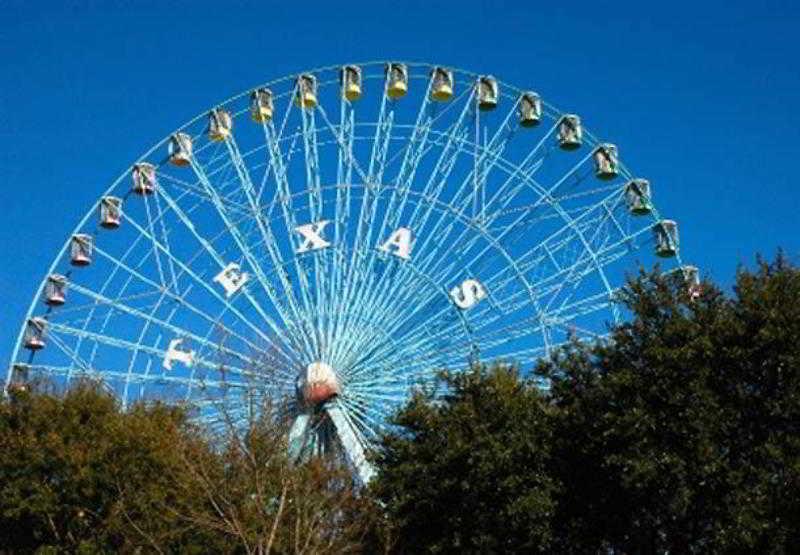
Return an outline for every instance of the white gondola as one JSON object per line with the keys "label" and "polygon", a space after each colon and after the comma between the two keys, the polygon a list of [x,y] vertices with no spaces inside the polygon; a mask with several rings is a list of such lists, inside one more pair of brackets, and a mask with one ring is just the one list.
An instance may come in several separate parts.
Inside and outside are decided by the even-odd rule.
{"label": "white gondola", "polygon": [[47,322],[44,318],[38,317],[28,319],[24,336],[24,347],[30,350],[39,350],[45,347],[45,345]]}
{"label": "white gondola", "polygon": [[91,263],[93,248],[93,239],[91,235],[85,234],[76,234],[71,237],[70,248],[71,264],[75,266],[87,266]]}
{"label": "white gondola", "polygon": [[101,227],[108,229],[117,229],[121,224],[121,218],[122,214],[121,210],[122,204],[122,199],[114,196],[106,196],[101,198],[99,205],[99,215]]}
{"label": "white gondola", "polygon": [[358,100],[362,94],[362,75],[361,70],[358,66],[352,65],[347,65],[342,68],[340,74],[340,78],[342,89],[342,96],[351,102]]}
{"label": "white gondola", "polygon": [[181,167],[190,166],[193,148],[191,136],[183,132],[179,132],[172,135],[169,142],[168,152],[169,160],[172,164]]}
{"label": "white gondola", "polygon": [[625,187],[625,193],[626,201],[629,211],[634,215],[644,215],[649,214],[652,210],[650,183],[645,179],[637,178],[628,182]]}
{"label": "white gondola", "polygon": [[499,96],[499,86],[497,80],[492,76],[481,76],[477,82],[478,108],[484,111],[492,110],[497,107]]}
{"label": "white gondola", "polygon": [[272,91],[269,89],[263,88],[254,91],[251,95],[251,105],[250,103],[251,118],[258,123],[264,123],[269,121],[272,119],[274,112],[274,104]]}
{"label": "white gondola", "polygon": [[156,169],[154,165],[143,162],[134,165],[132,173],[133,187],[132,189],[134,193],[141,195],[148,195],[154,193],[157,185],[156,176]]}
{"label": "white gondola", "polygon": [[302,74],[297,79],[296,83],[295,102],[297,106],[308,109],[314,109],[317,105],[317,82],[316,77],[310,74]]}
{"label": "white gondola", "polygon": [[616,178],[619,171],[618,150],[616,146],[608,143],[598,145],[593,155],[595,164],[595,174],[599,179],[606,180],[610,180]]}
{"label": "white gondola", "polygon": [[209,120],[208,135],[210,140],[215,141],[223,141],[230,137],[232,132],[233,122],[232,118],[229,112],[220,108],[214,108],[209,114]]}
{"label": "white gondola", "polygon": [[566,114],[560,119],[558,126],[558,140],[560,148],[564,150],[574,150],[579,148],[582,143],[582,128],[579,116],[572,114]]}
{"label": "white gondola", "polygon": [[16,363],[12,365],[11,372],[11,377],[8,388],[10,392],[17,393],[21,393],[28,390],[30,378],[30,365],[23,363]]}
{"label": "white gondola", "polygon": [[59,306],[65,303],[67,283],[67,279],[65,276],[58,274],[52,274],[48,276],[45,284],[44,293],[44,303],[50,306]]}
{"label": "white gondola", "polygon": [[431,73],[431,90],[430,95],[433,100],[442,102],[450,100],[452,98],[454,89],[454,80],[452,71],[442,67],[435,67]]}
{"label": "white gondola", "polygon": [[679,241],[678,226],[676,222],[672,220],[660,220],[653,228],[656,245],[655,252],[658,257],[673,257],[678,253],[679,247]]}
{"label": "white gondola", "polygon": [[691,265],[685,265],[680,267],[690,298],[695,299],[701,295],[702,291],[702,287],[700,279],[699,269],[695,266]]}
{"label": "white gondola", "polygon": [[538,94],[534,92],[526,92],[521,95],[519,102],[519,111],[520,125],[523,127],[535,127],[541,122],[542,112],[542,103]]}
{"label": "white gondola", "polygon": [[393,99],[398,99],[404,96],[408,91],[408,81],[409,79],[407,65],[400,63],[390,63],[386,65],[386,78],[387,76],[386,95]]}

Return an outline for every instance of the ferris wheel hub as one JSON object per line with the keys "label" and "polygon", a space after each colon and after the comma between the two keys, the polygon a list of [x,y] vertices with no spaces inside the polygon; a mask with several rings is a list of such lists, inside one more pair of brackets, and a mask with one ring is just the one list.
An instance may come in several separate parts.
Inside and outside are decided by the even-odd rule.
{"label": "ferris wheel hub", "polygon": [[331,366],[324,362],[319,361],[315,361],[306,366],[305,370],[298,376],[297,388],[299,397],[309,406],[317,406],[327,401],[340,393],[340,389],[338,379],[335,372]]}

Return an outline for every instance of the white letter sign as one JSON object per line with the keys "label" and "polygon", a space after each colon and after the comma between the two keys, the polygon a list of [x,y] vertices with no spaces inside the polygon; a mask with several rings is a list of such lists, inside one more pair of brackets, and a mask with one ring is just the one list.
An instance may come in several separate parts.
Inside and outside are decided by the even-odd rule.
{"label": "white letter sign", "polygon": [[454,303],[460,308],[465,310],[470,308],[486,297],[486,292],[484,287],[478,280],[472,279],[467,279],[458,286],[453,288],[449,293]]}
{"label": "white letter sign", "polygon": [[296,253],[303,253],[311,250],[315,250],[325,248],[331,245],[331,243],[322,238],[321,234],[329,222],[326,219],[318,222],[303,225],[296,227],[294,231],[302,235],[303,241]]}
{"label": "white letter sign", "polygon": [[167,370],[172,370],[173,361],[182,362],[185,366],[190,367],[193,365],[194,359],[194,353],[191,351],[186,351],[178,349],[184,339],[177,338],[170,341],[169,346],[163,361],[163,367]]}
{"label": "white letter sign", "polygon": [[229,298],[245,284],[249,278],[249,274],[240,272],[240,265],[235,263],[231,262],[218,274],[213,279],[214,282],[220,283],[225,290],[226,294],[226,298]]}
{"label": "white letter sign", "polygon": [[[394,255],[407,260],[410,259],[410,255],[412,247],[412,234],[410,229],[402,227],[394,231],[386,242],[380,246],[380,250]],[[392,250],[393,246],[395,249],[393,253]]]}

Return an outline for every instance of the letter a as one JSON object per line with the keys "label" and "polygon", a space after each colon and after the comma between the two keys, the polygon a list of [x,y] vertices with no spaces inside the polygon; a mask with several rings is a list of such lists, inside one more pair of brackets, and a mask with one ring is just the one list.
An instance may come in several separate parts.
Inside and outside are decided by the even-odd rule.
{"label": "letter a", "polygon": [[330,221],[323,220],[318,222],[302,225],[295,228],[294,231],[300,234],[303,238],[303,242],[295,252],[299,254],[312,250],[316,250],[328,247],[332,244],[321,237],[321,233]]}
{"label": "letter a", "polygon": [[[389,253],[406,260],[409,260],[412,247],[412,233],[410,229],[402,227],[400,227],[393,232],[387,241],[380,246],[380,250]],[[394,252],[392,251],[392,247],[394,247]]]}
{"label": "letter a", "polygon": [[470,308],[486,297],[486,291],[482,284],[477,280],[473,279],[467,279],[458,286],[453,288],[449,293],[454,303],[460,308],[465,310]]}

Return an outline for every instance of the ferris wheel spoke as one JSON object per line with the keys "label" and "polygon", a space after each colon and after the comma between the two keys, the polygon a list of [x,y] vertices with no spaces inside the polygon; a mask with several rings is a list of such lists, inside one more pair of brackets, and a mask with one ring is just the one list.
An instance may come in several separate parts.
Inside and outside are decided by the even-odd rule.
{"label": "ferris wheel spoke", "polygon": [[[138,346],[144,344],[147,335],[151,330],[152,320],[144,319],[139,335],[135,341]],[[139,348],[130,355],[127,372],[129,376],[135,374],[135,368],[140,352]],[[166,295],[162,292],[158,300],[152,308],[148,316],[151,317],[158,312]],[[123,394],[123,407],[126,408],[129,399],[130,381],[125,383]],[[171,322],[178,310],[179,305],[175,304],[171,308],[164,321],[168,324]],[[99,342],[95,342],[93,348],[91,363],[94,364],[95,356],[100,346]],[[154,348],[160,343],[162,334],[158,334],[153,343]],[[149,372],[152,359],[147,359],[147,372]],[[121,314],[124,312],[112,307],[109,312],[117,312]],[[100,333],[104,333],[104,328]]]}
{"label": "ferris wheel spoke", "polygon": [[[309,210],[312,222],[323,221],[323,200],[320,179],[319,156],[317,140],[316,112],[320,109],[318,107],[299,110],[301,115],[306,172],[306,188],[308,192]],[[316,298],[313,303],[308,304],[309,317],[312,312],[311,306],[322,308],[328,305],[327,291],[322,285],[323,280],[332,281],[332,275],[323,275],[330,273],[326,265],[323,271],[320,266],[320,257],[312,255],[314,268],[314,293]],[[323,335],[326,339],[329,335],[327,322],[323,322],[317,311],[318,316],[312,328],[315,341],[315,359],[321,358],[324,350]],[[336,131],[329,125],[330,132],[334,139],[338,137]],[[327,117],[322,117],[329,124]],[[340,152],[344,145],[339,145]]]}
{"label": "ferris wheel spoke", "polygon": [[[114,262],[113,267],[108,276],[102,284],[100,288],[100,293],[105,293],[115,279],[117,275],[122,268]],[[123,260],[128,258],[134,251],[139,243],[148,240],[140,233],[132,242],[130,246],[122,255]],[[133,275],[128,275],[122,287],[117,294],[117,297],[122,300],[126,300],[122,295],[126,292],[133,281]],[[113,314],[110,310],[103,319],[100,331],[103,332],[110,323]],[[84,329],[90,324],[98,304],[94,304],[89,312],[84,325]],[[157,283],[151,282],[154,291],[145,292],[148,295],[160,294],[160,288]],[[139,261],[139,265],[144,264],[147,259],[152,255],[152,250],[148,250]],[[97,348],[95,344],[90,355],[90,360],[94,360]],[[79,339],[76,346],[76,351],[80,351],[82,339]],[[60,310],[59,313],[64,312]]]}
{"label": "ferris wheel spoke", "polygon": [[[454,202],[463,196],[468,189],[467,184],[475,183],[476,179],[481,182],[485,182],[492,169],[507,147],[514,135],[515,127],[510,124],[510,119],[516,108],[516,103],[507,113],[503,121],[498,127],[491,140],[485,145],[481,145],[478,137],[480,126],[477,118],[475,128],[476,138],[473,143],[473,151],[474,165],[464,178],[454,194]],[[433,198],[438,200],[446,179],[456,159],[454,157],[447,173],[440,181],[440,185],[430,193]],[[429,208],[419,224],[414,224],[422,232],[426,225],[431,213]],[[448,151],[454,136],[452,133],[446,133],[447,141],[442,150],[443,154]],[[466,133],[459,137],[461,143],[455,153],[457,155],[462,148],[466,141]],[[423,192],[423,196],[429,195],[430,179]],[[418,205],[415,211],[415,217],[417,211],[422,205]],[[468,103],[472,103],[474,92]],[[437,174],[434,170],[431,179]]]}
{"label": "ferris wheel spoke", "polygon": [[[164,286],[166,286],[166,282],[161,262],[161,258],[154,244],[152,247],[153,258],[156,264],[160,283]],[[144,202],[148,228],[150,232],[150,237],[155,237],[156,233],[151,212],[150,203],[145,195],[145,202]]]}
{"label": "ferris wheel spoke", "polygon": [[[378,333],[380,323],[376,321],[373,325],[363,327],[359,330],[350,329],[346,340],[338,342],[338,347],[331,355],[332,362],[338,367],[350,369],[345,377],[346,382],[354,374],[352,369],[357,367],[364,361],[375,355],[382,348],[380,343],[385,344],[385,348],[394,352],[399,352],[404,349],[399,342],[388,332]],[[379,345],[375,345],[376,336],[380,336]]]}
{"label": "ferris wheel spoke", "polygon": [[[499,202],[502,207],[507,206],[516,196],[521,189],[520,184],[526,183],[536,172],[542,166],[546,156],[541,154],[542,149],[547,145],[547,141],[550,141],[558,125],[554,124],[550,128],[531,150],[524,159],[508,176],[492,195],[487,203],[487,210]],[[501,156],[502,152],[499,152],[493,156],[490,169],[496,167],[501,161]]]}
{"label": "ferris wheel spoke", "polygon": [[392,199],[396,191],[402,196],[403,190],[411,187],[420,160],[425,150],[429,133],[435,117],[429,112],[430,94],[430,83],[418,112],[410,137],[402,149],[403,157],[401,164],[393,181]]}
{"label": "ferris wheel spoke", "polygon": [[383,93],[381,96],[381,103],[378,118],[375,127],[375,132],[371,147],[370,160],[368,168],[368,178],[364,184],[374,184],[382,182],[382,178],[385,166],[392,131],[394,116],[394,109],[390,107],[387,111],[387,107],[392,101],[388,98],[387,89],[389,82],[389,77],[387,74],[383,84]]}
{"label": "ferris wheel spoke", "polygon": [[[275,137],[274,126],[264,126],[265,135],[268,145],[268,150],[277,187],[275,197],[280,205],[287,234],[294,234],[298,227],[291,204],[292,197],[288,181],[286,165]],[[305,266],[295,252],[292,257],[293,267],[299,279],[300,298],[303,304],[302,309],[294,304],[297,324],[303,326],[304,330],[300,333],[302,340],[306,345],[307,358],[314,359],[320,350],[319,335],[313,320],[313,304],[308,292],[310,282]],[[279,276],[289,297],[294,300],[293,290],[286,274],[281,270]]]}
{"label": "ferris wheel spoke", "polygon": [[[251,270],[255,273],[258,280],[283,322],[287,323],[291,321],[290,317],[287,315],[274,287],[266,278],[257,259],[220,201],[219,196],[209,181],[198,161],[193,158],[191,164],[196,175],[210,197],[221,219],[229,233],[249,264]],[[277,267],[282,267],[282,260],[273,260]],[[286,299],[291,303],[294,296]],[[271,254],[273,249],[269,249]]]}
{"label": "ferris wheel spoke", "polygon": [[[444,124],[447,120],[447,116],[451,114],[459,104],[462,99],[467,98],[471,98],[471,91],[462,92],[454,99],[446,103],[443,108],[439,105],[430,102],[432,80],[429,79],[422,103],[418,112],[418,119],[420,114],[425,118],[425,126],[428,129],[427,134],[431,134],[433,125],[440,122]],[[401,165],[405,162],[414,146],[408,142],[397,150],[388,161],[386,165],[391,166],[397,162],[402,158]],[[410,132],[409,139],[417,132],[422,120],[418,120],[415,124],[397,124],[395,127],[399,129],[406,129]],[[393,183],[396,184],[401,176],[399,171]]]}
{"label": "ferris wheel spoke", "polygon": [[70,371],[74,371],[76,367],[83,370],[91,369],[91,364],[79,355],[77,348],[70,347],[68,344],[55,334],[51,334],[50,340],[54,343],[59,350],[68,356],[70,360],[70,364],[68,367],[67,378],[71,375]]}
{"label": "ferris wheel spoke", "polygon": [[564,224],[549,235],[543,238],[537,246],[520,258],[520,265],[526,269],[535,264],[535,259],[541,256],[546,246],[551,256],[559,255],[577,239],[593,230],[597,229],[604,219],[602,215],[599,216],[591,209],[581,211],[576,217],[566,213],[559,216],[564,220]]}
{"label": "ferris wheel spoke", "polygon": [[306,190],[308,194],[309,206],[309,210],[312,221],[319,221],[322,216],[322,200],[320,190],[320,178],[319,155],[317,141],[317,135],[316,120],[314,109],[300,109],[301,121],[301,127],[303,138],[303,145],[306,179]]}
{"label": "ferris wheel spoke", "polygon": [[[55,332],[76,337],[81,336],[85,338],[113,348],[122,349],[129,352],[133,352],[138,350],[155,357],[160,360],[164,360],[170,352],[166,350],[151,346],[138,344],[133,342],[104,334],[88,331],[58,323],[53,322],[49,325],[49,329]],[[219,370],[219,363],[195,356],[192,360],[193,364],[214,370]],[[246,375],[258,376],[253,372],[237,366],[225,365],[225,370],[241,375]],[[201,338],[189,334],[185,336],[196,340]]]}
{"label": "ferris wheel spoke", "polygon": [[[351,183],[353,166],[356,162],[353,152],[353,145],[355,134],[355,111],[345,95],[342,95],[340,102],[340,118],[338,138],[339,150],[338,148],[337,178],[336,183],[338,185]],[[325,120],[329,128],[333,128],[322,106],[320,104],[319,109]]]}
{"label": "ferris wheel spoke", "polygon": [[352,171],[355,170],[365,184],[369,182],[369,177],[353,154],[354,110],[348,110],[349,118],[342,114],[342,121],[338,133],[323,107],[320,105],[315,108],[315,112],[319,113],[332,137],[334,137],[337,149],[339,161],[337,167],[337,184],[347,184],[351,183]]}
{"label": "ferris wheel spoke", "polygon": [[587,237],[587,244],[590,246],[580,254],[567,275],[561,282],[558,289],[551,297],[544,309],[545,311],[549,310],[555,300],[565,287],[570,283],[572,292],[564,301],[565,303],[576,292],[578,287],[584,278],[595,270],[599,272],[608,259],[602,259],[596,251],[603,249],[611,238],[609,234],[604,234],[604,240],[602,243],[598,241],[598,237],[603,231],[608,217],[603,218],[602,215],[593,233]]}
{"label": "ferris wheel spoke", "polygon": [[[598,267],[603,267],[619,259],[628,253],[628,248],[627,244],[631,239],[635,239],[635,235],[623,239],[596,251],[594,258],[583,255],[580,262],[576,262],[569,266],[561,268],[557,267],[555,272],[548,274],[537,281],[533,281],[532,285],[537,292],[538,298],[543,300],[556,294],[564,284],[571,284],[576,287],[585,276],[597,271]],[[499,272],[485,282],[488,290],[501,290],[517,278],[513,275],[505,277]],[[527,296],[524,291],[518,291],[506,299],[507,303],[515,302],[519,305],[523,305]],[[611,294],[604,290],[603,295],[607,296]],[[514,306],[510,305],[510,310],[515,310]],[[579,268],[580,272],[575,271]]]}
{"label": "ferris wheel spoke", "polygon": [[[175,189],[181,191],[181,196],[186,195],[191,197],[201,202],[210,202],[211,200],[203,188],[177,178],[169,173],[163,172],[157,172],[159,183],[168,184]],[[238,202],[229,194],[221,196],[228,212],[236,215],[240,217],[247,217],[250,213],[250,209],[245,205]]]}
{"label": "ferris wheel spoke", "polygon": [[[425,360],[429,365],[446,354],[447,345],[453,342],[454,337],[462,337],[461,330],[457,322],[445,322],[440,325],[433,325],[429,323],[425,328],[426,334],[414,336],[407,334],[401,338],[403,347],[399,349],[389,344],[383,344],[370,350],[369,357],[361,356],[359,361],[351,363],[350,379],[357,382],[378,368],[390,368],[396,371],[404,371],[413,359]],[[462,355],[464,345],[460,344],[462,351]]]}
{"label": "ferris wheel spoke", "polygon": [[[154,200],[157,215],[156,220],[159,226],[164,245],[171,250],[169,239],[169,234],[165,224],[164,214],[159,197],[155,195]],[[176,272],[174,264],[170,258],[166,260],[173,289],[179,291]],[[146,196],[145,198],[146,202],[148,202]]]}
{"label": "ferris wheel spoke", "polygon": [[[557,308],[552,309],[548,307],[548,313],[553,312],[561,312],[565,307],[572,306],[577,306],[568,304],[574,299],[578,289],[579,280],[575,279],[575,284],[559,301]],[[610,291],[604,290],[599,294],[608,300],[607,306],[611,309],[612,314],[615,324],[618,320],[618,309],[615,303],[612,302],[618,289],[613,289]],[[612,262],[620,259],[628,253],[621,250],[601,260],[604,263]],[[580,276],[581,279],[598,270],[594,268],[587,268],[583,276]],[[552,298],[553,300],[557,299],[555,293]]]}
{"label": "ferris wheel spoke", "polygon": [[[588,154],[578,162],[551,186],[547,188],[537,185],[530,176],[521,176],[528,183],[534,186],[536,190],[540,193],[540,198],[533,204],[529,210],[522,213],[526,215],[533,213],[536,209],[545,204],[553,205],[552,198],[553,193],[566,183],[591,157],[591,153]],[[517,218],[510,224],[504,227],[502,232],[498,235],[498,241],[512,231],[523,221],[522,218]]]}
{"label": "ferris wheel spoke", "polygon": [[[591,272],[612,262],[620,256],[620,247],[625,247],[630,240],[635,238],[636,234],[622,239],[614,243],[599,247],[590,254],[582,252],[578,260],[574,260],[568,265],[553,264],[556,270],[537,280],[532,281],[532,286],[540,290],[549,284],[557,287],[565,283],[575,283],[577,278],[581,278],[587,273]],[[504,276],[502,271],[487,279],[487,286],[493,289],[501,289],[510,283],[516,277],[512,276]],[[573,236],[562,242],[555,252],[562,250],[569,246],[582,249],[584,247],[577,238]],[[530,260],[520,266],[522,271],[527,274],[541,264],[543,256],[538,259]]]}
{"label": "ferris wheel spoke", "polygon": [[606,309],[613,302],[614,296],[620,291],[619,287],[612,292],[611,298],[605,291],[568,304],[563,304],[556,309],[548,312],[547,318],[554,322],[568,322],[583,316]]}
{"label": "ferris wheel spoke", "polygon": [[[87,378],[107,383],[110,380],[125,384],[129,381],[134,384],[176,384],[185,386],[196,385],[186,378],[164,375],[151,375],[135,374],[129,378],[128,373],[112,370],[87,367],[76,373],[72,367],[41,364],[33,364],[30,369],[45,372],[49,374],[62,375],[71,378]],[[208,379],[205,383],[207,387],[228,388],[243,388],[244,386],[235,382],[222,382]]]}
{"label": "ferris wheel spoke", "polygon": [[[188,288],[183,294],[179,295],[165,289],[158,289],[158,284],[120,261],[115,259],[110,255],[104,251],[98,249],[98,253],[115,263],[119,269],[123,270],[130,275],[130,279],[135,278],[143,283],[154,287],[154,290],[149,292],[131,296],[132,299],[159,294],[170,298],[175,304],[185,308],[190,312],[198,316],[213,326],[219,327],[222,331],[241,340],[246,342],[256,349],[255,345],[251,343],[245,338],[222,324],[221,322],[188,302],[187,298],[188,292]],[[126,301],[126,297],[118,297],[113,301],[118,302]],[[60,310],[59,313],[62,314],[68,311]],[[99,305],[95,302],[92,307]],[[102,295],[102,288],[99,294]],[[254,328],[255,332],[259,328]],[[266,339],[266,335],[261,337]]]}
{"label": "ferris wheel spoke", "polygon": [[[269,344],[273,344],[288,360],[298,360],[297,352],[292,344],[288,343],[285,337],[279,335],[273,321],[273,331],[282,339],[282,343],[287,352],[277,345],[275,345],[265,333],[218,293],[215,289],[198,276],[188,266],[178,259],[173,257],[174,262],[186,275],[190,277],[220,303],[228,306],[230,311],[240,320]],[[151,286],[158,288],[158,284],[143,275],[123,262],[117,259],[99,247],[95,247],[95,252],[108,259],[131,275]],[[184,295],[178,295],[168,291],[167,295],[205,318],[211,318],[187,302]],[[130,217],[126,217],[126,221],[130,222],[135,227],[139,227],[140,232],[145,232]],[[159,243],[159,249],[172,258],[172,255]]]}
{"label": "ferris wheel spoke", "polygon": [[[359,236],[356,240],[355,249],[360,246],[359,238],[364,237],[363,242],[370,245],[373,240],[373,232],[377,230],[377,237],[381,237],[385,234],[387,225],[392,216],[396,199],[397,190],[409,187],[412,180],[421,155],[425,146],[432,119],[428,111],[429,95],[426,94],[418,111],[414,128],[410,138],[404,149],[404,157],[395,180],[396,185],[389,189],[388,205],[384,212],[384,217],[380,226],[370,225],[376,218],[381,191],[385,190],[381,183],[371,180],[366,182],[364,201],[370,197],[369,192],[373,189],[373,194],[368,209],[363,202],[359,222]],[[364,260],[365,267],[364,271],[369,275],[372,271],[376,256],[375,250],[370,250]],[[361,287],[361,292],[356,292],[356,297],[347,300],[356,304],[361,304],[366,288]],[[380,146],[378,142],[378,135],[379,129],[376,133],[373,149],[373,159]],[[385,107],[386,93],[384,93],[382,112]],[[373,160],[370,164],[370,175],[373,171]],[[385,163],[381,160],[381,175]],[[362,224],[366,231],[362,233]],[[385,157],[385,151],[380,154]],[[385,140],[389,140],[388,134]]]}
{"label": "ferris wheel spoke", "polygon": [[[649,228],[645,228],[622,235],[614,242],[607,242],[593,247],[587,241],[585,237],[589,227],[580,226],[570,230],[578,241],[581,248],[585,248],[586,252],[582,255],[591,257],[597,268],[602,268],[605,264],[602,263],[602,258],[622,247],[630,248],[641,235],[649,231]],[[591,227],[598,228],[603,224],[603,218],[588,221]],[[561,246],[553,252],[558,252],[570,243],[562,241]],[[523,265],[526,269],[534,264],[526,260]],[[564,270],[558,272],[558,276],[562,275]],[[613,261],[616,258],[610,258],[609,261]],[[574,227],[575,220],[572,221]],[[607,239],[611,239],[610,235]]]}
{"label": "ferris wheel spoke", "polygon": [[[345,237],[350,218],[352,181],[352,169],[356,166],[363,182],[367,184],[367,178],[354,156],[355,120],[355,111],[349,101],[343,93],[340,103],[340,119],[338,141],[337,183],[335,197],[334,224],[334,248],[332,256],[329,260],[332,266],[331,277],[327,293],[329,301],[325,306],[329,312],[327,326],[326,347],[335,344],[335,338],[338,331],[339,320],[336,316],[339,301],[338,295],[344,288],[344,279],[346,255],[343,250],[338,247]],[[335,133],[324,109],[320,104],[319,109],[331,132]]]}
{"label": "ferris wheel spoke", "polygon": [[[366,185],[372,185],[376,187],[369,210],[363,211],[360,215],[360,223],[363,222],[366,230],[365,243],[370,244],[373,240],[373,232],[377,231],[377,236],[382,237],[393,211],[398,189],[402,197],[402,190],[410,187],[415,172],[426,143],[433,117],[429,112],[429,95],[427,91],[417,112],[416,121],[413,130],[406,144],[396,155],[404,155],[392,187],[388,187],[389,193],[388,207],[384,210],[384,218],[379,230],[375,225],[369,225],[376,219],[380,193],[387,189],[382,183],[375,181],[369,181]],[[365,258],[366,273],[371,273],[376,255],[375,250],[370,250]],[[368,197],[367,192],[370,188],[365,188],[365,199]],[[373,143],[373,155],[377,145]],[[384,98],[384,103],[387,95],[385,91]],[[357,239],[356,248],[360,245]],[[430,90],[430,82],[427,89]],[[371,167],[370,173],[372,173],[372,162]],[[378,136],[376,132],[376,142]]]}
{"label": "ferris wheel spoke", "polygon": [[[464,214],[469,204],[469,199],[463,200],[458,208],[454,208],[452,203],[441,210],[440,216],[437,220],[433,230],[425,234],[425,238],[418,249],[424,252],[430,241],[435,237],[447,236],[453,228],[455,221],[453,218],[448,225],[446,216],[448,212],[458,214]],[[437,205],[436,201],[429,200],[426,214],[423,219],[422,228],[427,224],[428,219],[433,212]],[[421,262],[421,267],[428,269],[428,264],[432,261],[437,261],[432,252],[427,258]],[[469,230],[465,227],[464,232],[452,243],[455,245],[462,245],[462,236]],[[458,191],[463,191],[467,189],[469,184],[469,179],[464,179]],[[464,246],[465,251],[475,242],[473,241]],[[497,154],[492,162],[496,162],[499,157]],[[484,228],[488,223],[484,223]]]}
{"label": "ferris wheel spoke", "polygon": [[[254,310],[262,317],[276,337],[281,338],[283,345],[292,353],[286,355],[289,360],[301,360],[302,346],[291,341],[298,339],[293,337],[289,338],[282,333],[282,329],[264,310],[246,286],[240,289],[242,295],[247,299]],[[222,272],[226,268],[227,264],[210,242],[199,234],[189,218],[185,213],[163,189],[159,192],[173,211],[202,247],[207,254],[215,261]],[[224,304],[228,304],[215,289],[203,280],[183,262],[173,257],[176,264],[215,298]],[[258,329],[242,313],[237,310],[233,312],[253,329]],[[148,234],[130,218],[126,218],[138,229],[140,233]],[[169,256],[172,255],[162,246],[158,247]],[[258,334],[267,340],[271,340],[259,330]]]}
{"label": "ferris wheel spoke", "polygon": [[[436,274],[431,275],[427,273],[424,260],[415,271],[421,275],[425,275],[430,282],[446,284],[464,269],[464,262],[458,257],[453,257],[444,270],[439,269]],[[521,274],[515,260],[503,252],[502,248],[495,244],[494,246],[497,251],[502,254],[501,260],[511,268],[513,269],[515,274],[521,279]],[[431,292],[427,297],[423,297],[422,301],[417,304],[418,307],[425,306],[425,303],[435,298],[436,292]],[[413,310],[400,324],[408,320],[416,314],[417,310]],[[452,306],[448,302],[442,310],[442,313]],[[486,238],[487,242],[491,243],[491,238]],[[480,255],[474,258],[480,260]],[[537,301],[533,298],[535,305]],[[455,248],[457,253],[459,248]]]}
{"label": "ferris wheel spoke", "polygon": [[[293,289],[286,276],[285,272],[281,271],[285,263],[280,254],[274,234],[268,221],[264,218],[262,209],[254,195],[254,187],[245,163],[241,156],[235,139],[231,137],[226,143],[249,204],[252,211],[252,216],[260,232],[263,244],[269,255],[283,290],[283,295],[279,295],[275,292],[276,299],[272,303],[279,302],[280,296],[286,300],[291,317],[295,321],[308,321],[308,314],[303,315],[301,309],[296,305]],[[266,276],[257,260],[247,259],[262,283],[272,284]],[[306,342],[305,349],[312,349],[311,345]],[[286,323],[286,316],[282,319]]]}
{"label": "ferris wheel spoke", "polygon": [[[371,205],[377,205],[380,183],[382,182],[393,128],[394,116],[394,108],[389,108],[390,100],[388,94],[389,78],[389,72],[387,72],[383,84],[383,91],[379,113],[370,150],[370,159],[368,168],[367,177],[364,181],[363,196],[359,206],[355,237],[351,250],[350,260],[347,269],[347,275],[345,288],[337,307],[343,309],[352,304],[352,297],[355,291],[354,284],[356,273],[360,270],[356,263],[363,244],[368,241],[364,237],[368,232],[369,220],[367,214],[372,213]],[[344,331],[349,325],[342,315],[344,311],[339,309],[334,325],[335,333],[345,335]]]}
{"label": "ferris wheel spoke", "polygon": [[[257,200],[261,198],[265,189],[271,172],[277,186],[275,193],[275,199],[279,195],[288,194],[288,191],[282,190],[281,188],[285,174],[285,166],[283,163],[283,157],[279,146],[288,123],[292,108],[292,103],[289,101],[280,126],[280,131],[276,134],[275,128],[271,119],[262,121],[261,125],[265,139],[267,154],[267,161],[259,190],[256,196]],[[292,94],[296,94],[296,90]]]}
{"label": "ferris wheel spoke", "polygon": [[[426,102],[420,110],[414,132],[409,140],[403,161],[394,185],[390,189],[390,197],[377,237],[384,237],[389,229],[394,229],[399,225],[401,216],[405,208],[417,169],[425,148],[434,118],[429,115],[423,117],[427,112],[427,100],[430,95],[426,92],[425,98]],[[440,155],[436,163],[434,175],[446,159],[448,148],[457,142],[456,137],[461,130],[473,104],[474,92],[471,88],[472,93],[466,94],[467,99],[456,121],[449,127],[448,132],[449,141]],[[391,285],[386,283],[393,274],[385,270],[372,288],[362,288],[363,292],[356,302],[368,310],[374,310],[379,299]],[[370,275],[377,255],[374,249],[368,257],[367,272]]]}
{"label": "ferris wheel spoke", "polygon": [[[501,233],[496,236],[496,241],[498,241],[527,216],[529,211],[525,211],[524,214],[515,219],[512,223],[504,228]],[[541,198],[549,197],[550,193],[556,188],[562,184],[567,177],[566,176],[561,179],[550,189]],[[464,250],[468,250],[478,239],[478,234],[474,234],[471,240],[464,246]],[[490,246],[488,244],[483,250],[475,256],[476,260],[482,258]],[[461,243],[461,239],[466,233],[466,228],[455,242],[457,244]],[[562,212],[561,216],[567,220],[567,225],[571,225],[570,218]],[[573,169],[568,175],[583,163],[583,161],[578,164]],[[582,237],[580,232],[576,230],[577,236]],[[449,230],[453,225],[451,222]],[[553,206],[558,207],[554,202]],[[584,245],[588,250],[588,245]],[[581,240],[585,243],[585,240]],[[537,201],[538,206],[539,201]]]}
{"label": "ferris wheel spoke", "polygon": [[[490,348],[495,347],[544,329],[541,317],[526,318],[524,324],[518,321],[506,327],[498,328],[494,323],[506,317],[503,313],[490,313],[477,315],[473,320],[479,324],[469,326],[472,328],[471,335],[481,348]],[[428,334],[427,351],[420,346],[416,349],[422,353],[421,360],[428,361],[437,354],[441,355],[449,352],[462,353],[463,344],[452,342],[452,338],[457,336],[461,323],[457,320],[453,320],[435,327],[435,332]],[[406,368],[411,361],[406,357],[402,357],[398,363],[400,367]],[[444,310],[437,315],[430,318],[435,320],[443,315]],[[386,350],[385,353],[391,356],[392,350]],[[375,360],[380,360],[376,354]]]}
{"label": "ferris wheel spoke", "polygon": [[[70,287],[77,292],[87,297],[92,299],[96,302],[108,306],[114,310],[133,316],[172,332],[177,336],[189,338],[201,345],[212,346],[223,354],[230,355],[245,363],[253,364],[253,360],[231,349],[218,344],[211,343],[193,333],[161,319],[113,299],[106,297],[80,285],[73,283]],[[247,345],[256,348],[253,344],[247,341]]]}

